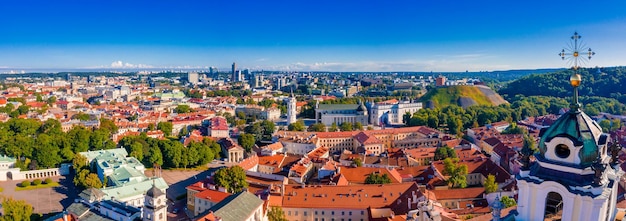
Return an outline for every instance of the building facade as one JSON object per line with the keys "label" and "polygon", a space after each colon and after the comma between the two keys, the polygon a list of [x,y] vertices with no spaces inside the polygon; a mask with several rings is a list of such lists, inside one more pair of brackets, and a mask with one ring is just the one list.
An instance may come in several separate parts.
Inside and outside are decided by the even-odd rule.
{"label": "building facade", "polygon": [[404,124],[403,120],[403,116],[408,112],[411,116],[422,108],[422,102],[399,101],[394,99],[391,100],[375,103],[371,106],[370,119],[370,123],[376,126],[391,125],[399,125]]}
{"label": "building facade", "polygon": [[364,104],[360,102],[360,104],[317,104],[315,110],[316,122],[325,124],[326,126],[330,126],[334,123],[338,125],[345,122],[348,123],[355,123],[359,122],[363,125],[368,125],[369,123],[368,113],[367,109]]}

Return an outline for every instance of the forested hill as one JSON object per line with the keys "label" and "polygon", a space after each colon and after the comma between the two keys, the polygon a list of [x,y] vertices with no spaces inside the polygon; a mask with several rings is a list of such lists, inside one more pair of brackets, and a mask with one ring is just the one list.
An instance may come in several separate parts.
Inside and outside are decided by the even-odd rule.
{"label": "forested hill", "polygon": [[450,86],[434,88],[419,99],[423,102],[426,102],[426,106],[434,108],[441,108],[450,105],[457,105],[466,108],[470,106],[477,105],[496,106],[507,102],[490,88],[485,86],[478,86],[458,85],[456,86]]}
{"label": "forested hill", "polygon": [[[569,83],[569,78],[573,70],[565,70],[546,74],[535,74],[523,77],[508,84],[497,92],[509,100],[517,95],[532,96],[537,95],[558,97],[562,98],[571,96],[572,92],[572,88]],[[621,103],[626,103],[626,67],[612,67],[608,68],[586,68],[580,70],[583,81],[579,89],[580,96],[597,96],[618,99]]]}

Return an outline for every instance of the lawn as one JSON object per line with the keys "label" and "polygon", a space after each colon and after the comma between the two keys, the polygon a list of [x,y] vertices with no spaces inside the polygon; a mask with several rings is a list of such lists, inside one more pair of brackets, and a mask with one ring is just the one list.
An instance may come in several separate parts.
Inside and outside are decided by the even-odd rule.
{"label": "lawn", "polygon": [[17,191],[30,190],[42,188],[46,188],[55,187],[61,185],[57,182],[51,182],[51,183],[36,185],[32,185],[24,187],[18,186],[15,190]]}

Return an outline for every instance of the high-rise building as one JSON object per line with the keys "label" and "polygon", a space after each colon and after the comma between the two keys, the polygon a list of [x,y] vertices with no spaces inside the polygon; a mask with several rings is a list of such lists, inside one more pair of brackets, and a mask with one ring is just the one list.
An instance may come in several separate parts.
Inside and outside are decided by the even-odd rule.
{"label": "high-rise building", "polygon": [[447,79],[446,78],[445,76],[440,76],[436,78],[436,86],[445,86],[446,84]]}
{"label": "high-rise building", "polygon": [[189,72],[187,78],[187,79],[189,83],[194,85],[199,83],[199,76],[197,72]]}
{"label": "high-rise building", "polygon": [[237,71],[237,66],[235,62],[232,65],[232,71],[231,69],[232,77],[232,81],[235,82],[239,81],[239,75],[240,75]]}
{"label": "high-rise building", "polygon": [[252,79],[251,86],[255,88],[263,87],[264,76],[262,74],[258,73],[252,77]]}

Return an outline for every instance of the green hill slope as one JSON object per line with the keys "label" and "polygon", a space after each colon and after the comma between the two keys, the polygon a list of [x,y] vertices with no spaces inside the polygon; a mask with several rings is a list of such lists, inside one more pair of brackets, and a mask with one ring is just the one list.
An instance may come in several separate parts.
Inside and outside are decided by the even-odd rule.
{"label": "green hill slope", "polygon": [[506,102],[502,97],[486,86],[470,86],[461,85],[457,86],[440,87],[431,90],[419,99],[425,103],[427,107],[436,107],[441,108],[450,105],[457,105],[466,108],[473,105],[491,105],[496,106]]}

